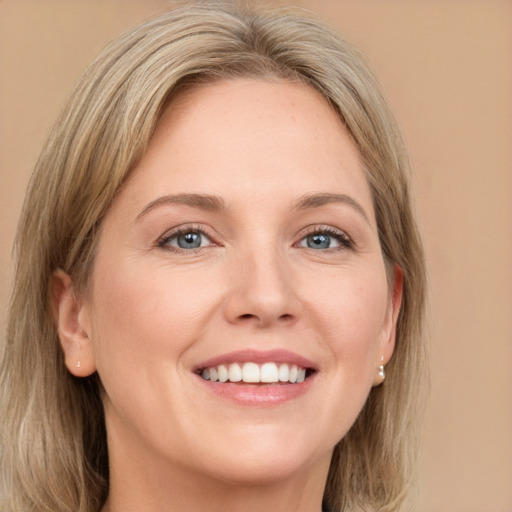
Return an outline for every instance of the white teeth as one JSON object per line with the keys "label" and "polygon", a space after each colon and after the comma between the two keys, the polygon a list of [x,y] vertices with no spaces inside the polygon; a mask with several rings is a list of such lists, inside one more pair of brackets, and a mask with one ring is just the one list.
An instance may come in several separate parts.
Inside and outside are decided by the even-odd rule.
{"label": "white teeth", "polygon": [[234,383],[242,381],[246,383],[275,383],[279,382],[300,383],[304,382],[306,378],[306,368],[301,367],[294,364],[290,365],[285,363],[280,364],[272,362],[263,363],[262,365],[252,362],[244,363],[232,363],[228,365],[222,364],[203,369],[201,375],[203,379],[221,383],[230,382]]}
{"label": "white teeth", "polygon": [[281,364],[279,368],[279,381],[284,382],[288,382],[289,380],[289,372],[290,374],[289,366],[286,364]]}
{"label": "white teeth", "polygon": [[266,363],[262,365],[260,372],[260,378],[261,382],[268,383],[278,382],[279,378],[277,366],[275,363]]}
{"label": "white teeth", "polygon": [[242,370],[242,380],[247,383],[256,383],[260,382],[260,371],[259,367],[256,363],[248,362],[244,364]]}
{"label": "white teeth", "polygon": [[298,369],[296,365],[292,365],[291,369],[290,367],[289,378],[289,382],[294,383],[297,381],[297,377]]}
{"label": "white teeth", "polygon": [[218,377],[220,382],[226,382],[228,379],[228,370],[226,366],[224,365],[219,365],[218,368]]}
{"label": "white teeth", "polygon": [[228,377],[230,382],[240,382],[242,379],[242,370],[241,366],[237,363],[231,363],[229,367]]}

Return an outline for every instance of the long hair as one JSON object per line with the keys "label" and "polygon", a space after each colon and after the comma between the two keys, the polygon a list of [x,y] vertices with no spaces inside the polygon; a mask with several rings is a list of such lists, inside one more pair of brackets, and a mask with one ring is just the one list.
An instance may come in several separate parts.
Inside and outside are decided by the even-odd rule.
{"label": "long hair", "polygon": [[81,288],[87,287],[101,223],[115,197],[144,152],[164,108],[176,92],[191,85],[238,77],[300,81],[319,91],[339,115],[359,150],[373,198],[381,247],[388,270],[398,263],[403,272],[403,301],[398,321],[395,352],[388,366],[385,385],[373,389],[355,424],[334,450],[323,501],[334,511],[358,510],[401,511],[413,472],[418,412],[425,366],[423,327],[426,284],[424,254],[411,207],[409,165],[398,130],[375,81],[359,53],[313,16],[286,10],[257,11],[207,3],[175,9],[132,30],[108,46],[85,73],[49,137],[36,166],[25,201],[16,239],[16,271],[0,365],[1,420],[0,433],[0,468],[6,512],[93,512],[101,508],[109,489],[108,455],[99,376],[75,379],[66,370],[50,308],[49,287],[52,272],[61,267]]}

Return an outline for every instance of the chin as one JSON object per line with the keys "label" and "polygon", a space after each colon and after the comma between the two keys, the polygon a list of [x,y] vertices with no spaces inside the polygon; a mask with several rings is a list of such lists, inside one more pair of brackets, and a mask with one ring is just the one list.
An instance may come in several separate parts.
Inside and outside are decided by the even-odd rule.
{"label": "chin", "polygon": [[[238,486],[267,486],[288,480],[307,470],[317,462],[317,460],[312,461],[304,460],[304,456],[294,455],[285,453],[285,450],[280,450],[280,454],[252,457],[250,454],[245,458],[246,454],[241,455],[240,459],[244,458],[246,460],[230,461],[224,464],[220,463],[211,468],[210,476],[229,485]],[[330,462],[331,452],[324,459]]]}
{"label": "chin", "polygon": [[231,442],[229,434],[226,438],[228,442],[217,446],[215,450],[202,454],[202,463],[207,462],[206,472],[213,478],[222,481],[227,484],[240,486],[263,485],[269,485],[286,480],[308,470],[317,465],[325,465],[327,472],[332,454],[333,446],[316,446],[310,442],[309,436],[290,436],[290,426],[285,431],[269,433],[263,429],[256,435],[246,435],[243,443]]}

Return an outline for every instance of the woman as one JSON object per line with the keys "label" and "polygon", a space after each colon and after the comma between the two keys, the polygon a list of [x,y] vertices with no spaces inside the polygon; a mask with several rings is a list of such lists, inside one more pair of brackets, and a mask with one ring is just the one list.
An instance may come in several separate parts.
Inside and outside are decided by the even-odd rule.
{"label": "woman", "polygon": [[172,11],[139,27],[109,46],[86,72],[43,150],[28,192],[17,238],[17,270],[2,362],[2,465],[7,511],[255,510],[402,510],[411,479],[417,405],[424,365],[422,326],[425,286],[423,253],[411,210],[407,160],[398,134],[376,84],[357,53],[317,20],[283,11],[257,13],[204,5]]}

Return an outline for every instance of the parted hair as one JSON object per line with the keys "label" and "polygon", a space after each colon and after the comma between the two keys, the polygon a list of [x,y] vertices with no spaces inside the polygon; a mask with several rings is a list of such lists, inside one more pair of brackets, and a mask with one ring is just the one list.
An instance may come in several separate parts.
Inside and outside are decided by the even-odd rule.
{"label": "parted hair", "polygon": [[358,52],[312,14],[290,9],[261,10],[207,2],[174,9],[138,27],[110,44],[85,72],[45,144],[30,183],[19,224],[15,247],[15,277],[0,361],[0,473],[4,512],[96,512],[102,507],[109,490],[108,452],[99,375],[78,379],[66,370],[51,310],[49,285],[55,269],[63,269],[80,289],[87,288],[102,222],[111,204],[144,152],[165,107],[181,88],[236,78],[302,82],[320,92],[341,118],[359,150],[373,198],[381,247],[388,270],[399,264],[403,273],[403,300],[398,320],[395,352],[387,367],[384,385],[373,388],[364,407],[350,431],[335,447],[324,495],[325,505],[334,512],[364,510],[395,512],[404,510],[414,471],[417,436],[417,423],[425,374],[424,321],[426,286],[424,255],[412,207],[409,163],[399,132],[375,80]]}

